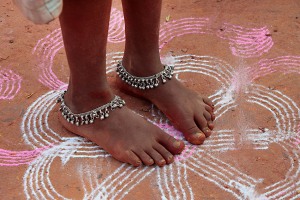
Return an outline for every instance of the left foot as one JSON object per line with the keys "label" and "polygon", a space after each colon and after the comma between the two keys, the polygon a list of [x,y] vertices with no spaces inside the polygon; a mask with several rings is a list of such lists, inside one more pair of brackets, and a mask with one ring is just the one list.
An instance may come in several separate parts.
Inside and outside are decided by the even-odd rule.
{"label": "left foot", "polygon": [[[214,127],[213,121],[215,117],[213,113],[214,107],[212,102],[207,97],[203,97],[195,92],[188,89],[184,86],[174,77],[166,82],[165,84],[160,83],[159,86],[153,89],[146,90],[142,90],[132,87],[117,77],[117,85],[124,92],[144,98],[150,101],[160,109],[170,120],[177,129],[183,133],[187,141],[193,144],[202,144],[207,136],[209,137]],[[124,57],[123,61],[123,65],[130,74],[141,77],[145,77],[153,75],[163,70],[163,66],[160,62],[152,63],[151,68],[144,68],[145,64],[143,63],[137,64]]]}

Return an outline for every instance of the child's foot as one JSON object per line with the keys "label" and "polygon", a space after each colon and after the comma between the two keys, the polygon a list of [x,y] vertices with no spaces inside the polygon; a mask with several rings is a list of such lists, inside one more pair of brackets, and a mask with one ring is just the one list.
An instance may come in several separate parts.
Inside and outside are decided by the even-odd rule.
{"label": "child's foot", "polygon": [[[160,83],[160,85],[154,89],[142,90],[133,87],[124,82],[118,76],[117,80],[117,84],[121,90],[137,96],[142,97],[150,101],[158,107],[171,121],[177,129],[184,133],[185,138],[192,144],[202,144],[206,137],[210,136],[214,126],[213,121],[215,117],[213,113],[214,106],[208,98],[202,97],[198,94],[186,88],[177,80],[173,78],[164,84]],[[144,63],[134,62],[128,58],[124,57],[123,61],[123,65],[130,74],[140,77],[145,77],[153,75],[163,70],[163,65],[159,62],[153,62],[149,66],[147,62]]]}
{"label": "child's foot", "polygon": [[[175,160],[173,155],[181,153],[184,148],[183,142],[176,140],[155,126],[149,123],[131,111],[126,106],[119,109],[114,110],[110,112],[110,116],[104,120],[96,119],[93,124],[78,126],[69,123],[60,115],[60,120],[63,126],[68,130],[83,137],[87,138],[97,144],[109,153],[116,159],[122,162],[128,163],[134,166],[139,166],[143,163],[147,165],[157,164],[159,166],[172,163]],[[111,101],[115,96],[109,91],[106,92],[102,92],[83,95],[78,95],[74,98],[68,91],[65,95],[65,104],[70,108],[73,113],[83,113],[94,109]]]}

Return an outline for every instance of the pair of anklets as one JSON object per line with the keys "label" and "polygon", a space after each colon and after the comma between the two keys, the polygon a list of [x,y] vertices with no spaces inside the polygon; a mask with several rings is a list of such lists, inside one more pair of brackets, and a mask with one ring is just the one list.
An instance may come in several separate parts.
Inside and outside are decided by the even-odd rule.
{"label": "pair of anklets", "polygon": [[[77,126],[92,124],[97,119],[103,120],[109,117],[109,113],[117,108],[121,108],[125,105],[125,101],[121,98],[119,96],[115,96],[113,100],[108,103],[90,111],[85,112],[76,114],[72,112],[70,108],[65,104],[64,97],[66,91],[63,91],[59,96],[56,103],[61,103],[59,111],[60,111],[62,115],[68,122]],[[131,86],[142,90],[151,89],[159,86],[160,80],[164,83],[166,83],[167,79],[171,79],[173,75],[174,66],[170,66],[166,65],[164,66],[164,70],[152,76],[144,77],[139,77],[131,75],[124,67],[120,61],[117,66],[117,73],[121,79]]]}

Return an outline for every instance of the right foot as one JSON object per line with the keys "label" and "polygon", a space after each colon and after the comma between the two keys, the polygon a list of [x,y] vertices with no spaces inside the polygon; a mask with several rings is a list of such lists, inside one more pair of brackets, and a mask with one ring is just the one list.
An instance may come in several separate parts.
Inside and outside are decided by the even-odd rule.
{"label": "right foot", "polygon": [[[139,166],[143,164],[148,165],[153,165],[154,163],[159,166],[172,163],[175,160],[173,155],[181,153],[184,148],[184,143],[175,139],[171,136],[167,134],[157,127],[148,122],[127,108],[125,107],[110,112],[110,116],[104,120],[96,119],[93,124],[78,126],[70,124],[63,118],[60,113],[59,118],[62,124],[65,128],[73,133],[88,139],[95,143],[112,155],[116,159],[122,162],[128,163],[134,166]],[[103,93],[94,93],[91,95],[77,95],[76,98],[72,98],[68,91],[65,95],[65,104],[70,108],[73,113],[83,113],[110,102],[115,97],[110,91]]]}

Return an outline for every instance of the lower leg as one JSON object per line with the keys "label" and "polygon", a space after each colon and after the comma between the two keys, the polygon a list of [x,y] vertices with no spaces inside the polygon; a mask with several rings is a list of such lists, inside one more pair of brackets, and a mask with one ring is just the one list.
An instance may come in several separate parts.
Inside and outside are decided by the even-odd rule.
{"label": "lower leg", "polygon": [[139,68],[131,67],[131,72],[138,76],[146,76],[154,74],[162,70],[163,68],[161,64],[159,50],[159,34],[160,20],[162,1],[160,0],[145,0],[141,1],[137,0],[122,0],[123,7],[125,20],[126,30],[126,37],[125,50],[123,62],[125,66],[144,66]]}
{"label": "lower leg", "polygon": [[[75,2],[71,0],[65,0],[63,11],[60,17],[60,22],[63,36],[64,44],[68,60],[70,71],[70,77],[68,91],[66,95],[66,99],[76,105],[70,105],[74,112],[81,112],[95,108],[98,104],[110,101],[113,96],[109,89],[106,78],[106,50],[108,30],[111,5],[111,0],[102,1],[94,0],[87,2],[78,0]],[[85,104],[81,103],[85,100]],[[102,99],[105,102],[101,102]]]}
{"label": "lower leg", "polygon": [[[70,108],[73,113],[83,113],[98,107],[107,103],[113,99],[114,95],[110,89],[106,79],[106,46],[107,40],[109,19],[111,6],[111,0],[102,1],[94,0],[87,2],[83,0],[64,0],[64,7],[61,15],[60,20],[67,57],[70,69],[70,79],[67,93],[65,95],[65,103]],[[65,119],[60,116],[60,121],[65,128],[74,133],[89,139],[97,144],[110,153],[115,159],[137,166],[142,163],[149,165],[155,163],[160,166],[173,161],[173,154],[180,153],[184,147],[183,143],[177,141],[153,125],[147,122],[126,108],[118,109],[111,112],[109,117],[103,121],[97,118],[93,124],[78,126],[68,123]]]}
{"label": "lower leg", "polygon": [[[129,73],[136,76],[148,76],[153,75],[163,70],[163,65],[161,64],[159,52],[159,35],[160,17],[162,2],[161,0],[122,0],[126,26],[126,42],[123,63]],[[199,144],[203,143],[204,139],[210,135],[213,128],[213,122],[214,117],[213,112],[213,107],[211,102],[208,98],[200,96],[194,92],[189,90],[183,86],[180,82],[173,78],[172,80],[154,89],[142,91],[131,87],[119,81],[119,84],[122,89],[134,93],[149,100],[156,105],[159,109],[163,111],[179,130],[183,132],[187,140],[194,144]]]}

